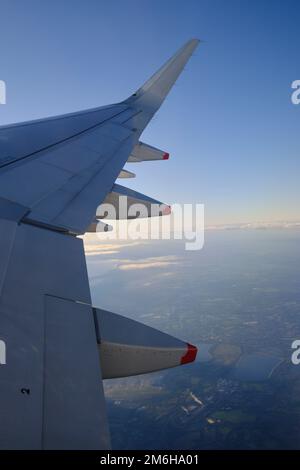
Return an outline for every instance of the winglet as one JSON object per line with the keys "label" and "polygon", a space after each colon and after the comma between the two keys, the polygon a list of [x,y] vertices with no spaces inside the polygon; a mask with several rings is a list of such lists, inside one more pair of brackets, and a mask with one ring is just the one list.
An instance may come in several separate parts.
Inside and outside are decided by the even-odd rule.
{"label": "winglet", "polygon": [[143,106],[154,112],[159,108],[162,103],[184,68],[185,65],[200,42],[198,39],[193,39],[189,41],[174,55],[140,88],[127,100],[134,104],[138,104]]}

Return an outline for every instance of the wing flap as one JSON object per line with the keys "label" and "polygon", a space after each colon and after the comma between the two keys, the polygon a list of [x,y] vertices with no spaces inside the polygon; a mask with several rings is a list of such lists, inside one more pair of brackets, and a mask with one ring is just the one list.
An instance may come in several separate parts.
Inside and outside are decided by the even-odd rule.
{"label": "wing flap", "polygon": [[101,374],[97,352],[97,348],[94,319],[91,306],[51,296],[45,296],[45,356],[44,360],[47,365],[44,378],[43,423],[43,435],[42,449],[66,449],[70,450],[83,449],[108,449],[110,444],[102,386],[96,374],[96,370]]}
{"label": "wing flap", "polygon": [[69,236],[8,220],[0,219],[1,237],[1,256],[6,253],[1,262],[0,336],[6,347],[7,357],[6,364],[0,366],[0,449],[11,449],[74,448],[108,448],[108,430],[94,322],[82,240]]}
{"label": "wing flap", "polygon": [[123,179],[134,178],[136,177],[135,173],[129,171],[125,169],[122,169],[118,176],[118,178]]}

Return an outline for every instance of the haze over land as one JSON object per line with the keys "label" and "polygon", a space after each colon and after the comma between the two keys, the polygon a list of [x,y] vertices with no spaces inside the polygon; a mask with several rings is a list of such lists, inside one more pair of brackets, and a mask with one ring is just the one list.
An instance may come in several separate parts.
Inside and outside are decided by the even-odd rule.
{"label": "haze over land", "polygon": [[108,399],[114,448],[185,448],[189,449],[242,448],[300,448],[299,415],[300,367],[291,363],[291,342],[300,338],[300,254],[299,249],[300,229],[262,229],[206,231],[204,248],[198,252],[185,251],[183,241],[121,242],[107,242],[92,251],[87,258],[94,305],[137,319],[199,346],[197,363],[163,372],[125,379],[105,381],[105,388]]}

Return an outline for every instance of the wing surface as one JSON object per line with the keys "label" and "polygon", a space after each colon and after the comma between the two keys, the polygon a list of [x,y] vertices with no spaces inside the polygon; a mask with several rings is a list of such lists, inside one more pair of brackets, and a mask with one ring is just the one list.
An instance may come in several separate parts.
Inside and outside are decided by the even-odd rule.
{"label": "wing surface", "polygon": [[98,206],[103,202],[138,141],[140,135],[161,104],[197,45],[198,40],[191,40],[133,95],[122,103],[73,114],[0,128],[0,197],[27,207],[26,221],[77,234],[84,233],[93,220]]}
{"label": "wing surface", "polygon": [[[110,443],[103,392],[101,362],[99,358],[99,347],[105,357],[105,376],[123,375],[129,371],[137,373],[179,363],[187,345],[173,341],[168,351],[157,343],[157,333],[151,333],[153,340],[150,345],[138,344],[138,348],[151,363],[151,367],[137,362],[126,366],[126,372],[111,359],[110,348],[114,348],[114,358],[119,357],[116,339],[108,334],[115,317],[102,313],[101,318],[91,304],[90,289],[82,240],[75,235],[95,230],[97,208],[111,191],[122,187],[114,183],[139,141],[140,135],[162,102],[198,43],[192,39],[178,53],[132,96],[121,103],[72,114],[14,125],[0,127],[0,406],[0,449],[108,449]],[[137,346],[128,333],[123,339],[122,348],[132,357],[132,348]],[[159,364],[156,348],[164,354],[164,364]],[[105,333],[105,349],[101,341],[101,323]],[[192,359],[189,347],[184,362]],[[135,324],[135,331],[141,331]],[[115,372],[108,372],[111,366]]]}

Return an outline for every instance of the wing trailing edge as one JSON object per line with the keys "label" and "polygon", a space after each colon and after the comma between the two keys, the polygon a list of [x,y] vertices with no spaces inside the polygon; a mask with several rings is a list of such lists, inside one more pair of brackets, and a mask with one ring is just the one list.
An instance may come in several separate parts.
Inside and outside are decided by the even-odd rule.
{"label": "wing trailing edge", "polygon": [[135,173],[129,171],[124,169],[124,167],[120,172],[118,176],[118,178],[123,179],[134,178],[136,177]]}
{"label": "wing trailing edge", "polygon": [[112,231],[113,229],[114,228],[110,225],[104,223],[95,218],[94,222],[92,222],[85,232],[90,233],[95,233]]}

